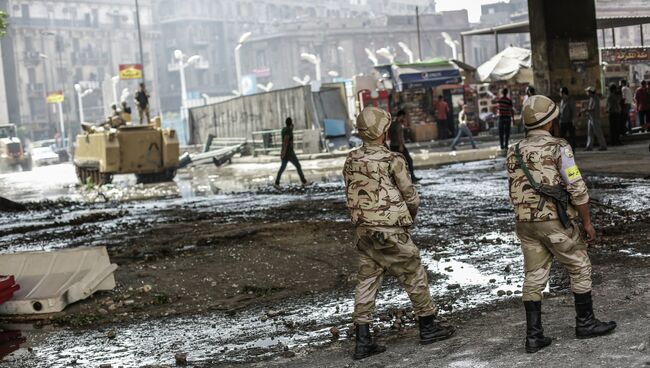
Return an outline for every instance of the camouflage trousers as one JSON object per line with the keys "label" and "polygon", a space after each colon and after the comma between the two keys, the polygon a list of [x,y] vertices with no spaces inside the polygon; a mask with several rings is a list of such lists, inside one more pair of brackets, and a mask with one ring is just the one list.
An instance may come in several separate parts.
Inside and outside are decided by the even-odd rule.
{"label": "camouflage trousers", "polygon": [[578,224],[572,221],[572,227],[567,229],[557,220],[529,222],[517,222],[516,231],[521,242],[521,246],[524,258],[524,267],[525,275],[522,300],[527,301],[541,301],[543,291],[549,278],[552,257],[556,258],[566,269],[570,276],[572,292],[583,294],[592,290],[591,273],[592,269],[587,250],[587,245],[583,239]]}
{"label": "camouflage trousers", "polygon": [[371,323],[376,297],[386,272],[396,277],[405,289],[408,294],[413,306],[414,312],[417,316],[426,316],[436,314],[437,310],[433,303],[429,290],[427,275],[421,263],[419,251],[412,240],[408,230],[401,228],[390,228],[385,231],[378,231],[360,227],[357,231],[357,249],[359,253],[359,264],[358,281],[355,292],[355,305],[353,319],[356,324],[366,324]]}

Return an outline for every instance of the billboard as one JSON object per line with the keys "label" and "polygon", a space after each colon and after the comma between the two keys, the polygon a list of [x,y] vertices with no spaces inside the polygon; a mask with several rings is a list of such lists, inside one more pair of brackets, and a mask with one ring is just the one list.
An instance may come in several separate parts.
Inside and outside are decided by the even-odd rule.
{"label": "billboard", "polygon": [[51,92],[48,92],[46,99],[46,100],[48,104],[53,104],[60,103],[64,102],[64,95],[63,91],[55,91]]}
{"label": "billboard", "polygon": [[601,60],[610,64],[630,64],[641,63],[650,64],[650,47],[622,47],[620,48],[601,48]]}
{"label": "billboard", "polygon": [[119,76],[121,80],[137,79],[141,79],[143,75],[142,70],[142,64],[119,64]]}

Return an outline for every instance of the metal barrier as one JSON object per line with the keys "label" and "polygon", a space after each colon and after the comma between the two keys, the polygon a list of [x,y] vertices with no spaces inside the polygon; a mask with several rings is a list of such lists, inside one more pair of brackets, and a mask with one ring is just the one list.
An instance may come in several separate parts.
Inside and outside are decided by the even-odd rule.
{"label": "metal barrier", "polygon": [[[252,137],[252,141],[251,141],[254,157],[260,154],[267,155],[280,155],[282,148],[282,143],[281,130],[279,129],[275,130],[256,131],[251,133]],[[304,130],[294,130],[293,132],[294,150],[296,154],[303,153],[304,149],[303,137],[304,135]]]}

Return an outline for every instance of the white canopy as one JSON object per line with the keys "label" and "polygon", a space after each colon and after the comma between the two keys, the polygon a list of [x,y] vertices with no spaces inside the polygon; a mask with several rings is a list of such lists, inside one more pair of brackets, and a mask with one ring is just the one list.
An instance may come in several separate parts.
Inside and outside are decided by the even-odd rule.
{"label": "white canopy", "polygon": [[531,50],[510,46],[499,53],[477,68],[477,73],[478,77],[481,82],[487,82],[506,81],[513,80],[519,83],[532,83],[533,75],[532,76]]}

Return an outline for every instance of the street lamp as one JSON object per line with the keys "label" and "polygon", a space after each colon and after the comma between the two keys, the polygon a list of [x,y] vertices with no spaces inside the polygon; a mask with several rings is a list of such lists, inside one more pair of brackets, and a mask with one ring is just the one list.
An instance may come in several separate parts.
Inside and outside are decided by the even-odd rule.
{"label": "street lamp", "polygon": [[117,87],[120,79],[119,76],[112,76],[111,79],[112,85],[113,101],[116,106],[118,106],[118,102]]}
{"label": "street lamp", "polygon": [[368,48],[366,48],[364,49],[370,61],[372,61],[374,66],[377,66],[379,63],[377,58],[373,51]]}
{"label": "street lamp", "polygon": [[411,65],[414,61],[414,55],[412,51],[408,45],[406,43],[402,42],[398,42],[398,44],[403,51],[408,57],[409,59],[409,63],[411,63]]}
{"label": "street lamp", "polygon": [[444,39],[444,41],[452,50],[453,60],[457,60],[458,55],[457,54],[457,48],[456,44],[450,35],[446,32],[441,32],[442,35]]}
{"label": "street lamp", "polygon": [[270,82],[269,83],[265,85],[261,84],[257,84],[257,87],[263,91],[265,92],[269,92],[273,88],[273,84],[274,83]]}
{"label": "street lamp", "polygon": [[321,81],[321,60],[320,56],[314,54],[304,53],[304,52],[300,54],[301,58],[301,59],[315,65],[316,73],[316,81],[319,82]]}
{"label": "street lamp", "polygon": [[299,84],[304,86],[307,85],[310,81],[310,79],[309,75],[305,75],[303,79],[298,78],[300,77],[294,76],[293,79],[294,81]]}
{"label": "street lamp", "polygon": [[75,83],[74,88],[77,94],[78,99],[78,103],[79,113],[80,123],[84,123],[83,102],[83,98],[92,93],[93,91],[94,90],[90,89],[83,90],[80,84],[76,84]]}
{"label": "street lamp", "polygon": [[376,50],[376,54],[377,54],[387,59],[391,64],[394,63],[395,59],[395,55],[387,48],[386,47]]}
{"label": "street lamp", "polygon": [[246,32],[239,37],[238,43],[234,50],[235,54],[235,60],[237,84],[237,90],[240,96],[242,94],[241,79],[242,78],[241,71],[241,62],[240,55],[241,49],[244,43],[252,34],[251,32]]}
{"label": "street lamp", "polygon": [[201,59],[200,55],[194,55],[188,58],[181,50],[175,50],[173,55],[177,62],[179,70],[181,87],[181,118],[184,122],[187,118],[187,95],[185,75],[185,68],[190,65],[194,65]]}

